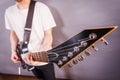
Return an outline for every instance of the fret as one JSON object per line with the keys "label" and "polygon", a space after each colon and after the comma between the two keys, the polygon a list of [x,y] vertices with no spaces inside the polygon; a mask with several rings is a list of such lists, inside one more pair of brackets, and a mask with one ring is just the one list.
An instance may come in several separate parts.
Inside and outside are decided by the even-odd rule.
{"label": "fret", "polygon": [[42,61],[41,56],[39,55],[42,55],[38,52],[37,51],[38,61]]}
{"label": "fret", "polygon": [[39,60],[42,61],[44,61],[42,59],[42,55],[40,51],[38,55],[39,55]]}
{"label": "fret", "polygon": [[35,61],[48,62],[48,60],[46,56],[46,52],[34,52],[36,53],[31,53],[31,55]]}
{"label": "fret", "polygon": [[39,54],[37,51],[36,55],[37,61],[40,61]]}
{"label": "fret", "polygon": [[36,61],[40,61],[38,60],[39,56],[38,58],[38,53],[37,51],[35,55],[36,57]]}

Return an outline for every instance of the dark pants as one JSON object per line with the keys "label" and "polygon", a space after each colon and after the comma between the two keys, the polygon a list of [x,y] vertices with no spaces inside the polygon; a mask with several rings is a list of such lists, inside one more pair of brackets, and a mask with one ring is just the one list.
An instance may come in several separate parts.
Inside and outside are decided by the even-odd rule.
{"label": "dark pants", "polygon": [[54,67],[52,63],[49,63],[49,64],[42,66],[36,66],[34,70],[32,70],[33,74],[39,79],[48,80],[55,80],[55,76]]}

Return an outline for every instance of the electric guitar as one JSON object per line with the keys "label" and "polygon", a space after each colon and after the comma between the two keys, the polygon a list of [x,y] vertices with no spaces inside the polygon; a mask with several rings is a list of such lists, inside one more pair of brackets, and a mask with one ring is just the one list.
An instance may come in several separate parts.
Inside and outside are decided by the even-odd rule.
{"label": "electric guitar", "polygon": [[[33,53],[31,55],[35,61],[47,62],[51,62],[56,64],[57,66],[61,68],[62,67],[68,64],[71,68],[71,61],[74,64],[78,63],[78,61],[81,61],[85,58],[81,55],[85,53],[88,56],[91,54],[86,50],[91,47],[95,49],[97,52],[97,48],[94,45],[99,41],[103,41],[107,46],[108,42],[103,38],[105,37],[115,30],[118,27],[116,26],[109,26],[111,27],[106,27],[91,29],[87,29],[79,33],[71,38],[60,45],[52,49],[45,52],[41,52]],[[17,46],[17,49],[18,55],[21,61],[23,68],[27,68],[29,70],[35,69],[33,68],[35,67],[25,64],[21,57],[22,52],[19,46]],[[27,50],[26,48],[27,46],[27,44],[24,50]],[[25,43],[24,44],[25,46]]]}

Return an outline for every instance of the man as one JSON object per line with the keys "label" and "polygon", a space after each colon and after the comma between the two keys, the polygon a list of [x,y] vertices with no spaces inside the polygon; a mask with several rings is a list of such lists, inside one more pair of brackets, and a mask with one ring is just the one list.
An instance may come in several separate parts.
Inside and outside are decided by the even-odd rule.
{"label": "man", "polygon": [[[32,53],[33,52],[39,52],[46,51],[50,49],[51,49],[52,41],[52,28],[56,26],[55,22],[54,21],[53,17],[48,7],[44,4],[40,2],[36,2],[35,7],[34,13],[33,17],[32,28],[30,39],[28,46],[29,52],[28,51],[27,55],[23,56],[22,57],[26,64],[30,65],[35,66],[35,69],[33,70],[32,71],[35,76],[39,79],[48,80],[55,80],[54,69],[53,65],[52,63],[48,63],[38,62],[34,61],[31,56],[28,55]],[[17,55],[16,50],[16,46],[19,41],[23,41],[24,28],[25,26],[28,10],[31,0],[15,0],[16,2],[16,4],[12,6],[7,9],[6,8],[5,16],[5,20],[6,28],[10,30],[10,34],[11,52],[12,52],[11,56],[11,60],[15,63],[16,63],[20,62]]]}

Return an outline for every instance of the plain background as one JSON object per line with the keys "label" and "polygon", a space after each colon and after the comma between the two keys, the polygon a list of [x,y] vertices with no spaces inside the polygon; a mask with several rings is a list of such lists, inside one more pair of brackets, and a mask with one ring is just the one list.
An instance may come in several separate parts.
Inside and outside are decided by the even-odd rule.
{"label": "plain background", "polygon": [[[50,9],[54,17],[57,24],[57,27],[54,29],[53,30],[54,41],[53,45],[54,47],[58,45],[67,40],[78,33],[87,28],[107,27],[107,26],[120,26],[120,0],[37,0],[47,4]],[[98,50],[100,51],[96,52],[92,49],[88,50],[93,53],[92,54],[90,57],[85,57],[85,60],[82,62],[80,62],[76,65],[75,65],[71,68],[66,67],[61,69],[59,68],[55,65],[55,69],[56,77],[59,78],[68,78],[74,80],[120,80],[120,50],[119,46],[120,42],[120,32],[119,27],[117,27],[119,28],[106,37],[107,41],[108,39],[109,44],[110,45],[106,46],[101,42],[99,42],[96,46],[100,49]],[[0,0],[0,73],[18,74],[17,72],[18,64],[14,64],[10,59],[10,48],[9,35],[9,31],[5,29],[4,19],[4,15],[5,9],[14,4],[14,0]],[[27,70],[22,70],[22,75],[32,75],[31,72],[25,71]],[[19,18],[18,20],[15,21],[19,21]]]}

